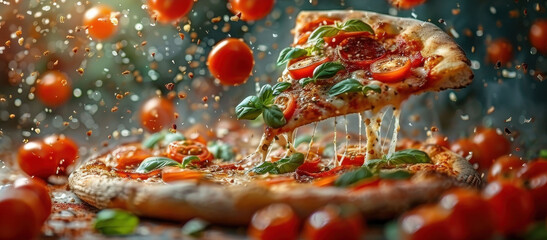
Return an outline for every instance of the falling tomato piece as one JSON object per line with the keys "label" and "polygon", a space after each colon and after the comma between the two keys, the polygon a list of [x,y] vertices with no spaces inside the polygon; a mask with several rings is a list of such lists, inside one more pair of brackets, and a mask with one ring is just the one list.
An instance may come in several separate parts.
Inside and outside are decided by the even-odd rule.
{"label": "falling tomato piece", "polygon": [[388,1],[393,7],[405,9],[410,9],[422,4],[426,2],[426,0],[388,0]]}
{"label": "falling tomato piece", "polygon": [[207,63],[209,70],[214,77],[218,78],[223,85],[238,85],[244,83],[251,74],[254,64],[254,60],[253,53],[249,46],[241,40],[234,38],[226,38],[215,45],[209,55]]}
{"label": "falling tomato piece", "polygon": [[533,46],[540,52],[544,54],[547,54],[547,19],[537,19],[533,24],[530,29],[529,36],[530,41],[532,45]]}
{"label": "falling tomato piece", "polygon": [[102,40],[110,38],[116,30],[117,26],[117,19],[113,15],[113,11],[109,6],[103,5],[97,5],[87,10],[84,15],[84,25],[88,31],[90,36],[97,39]]}
{"label": "falling tomato piece", "polygon": [[235,14],[241,13],[241,19],[246,21],[250,21],[259,20],[267,16],[271,11],[275,2],[274,0],[229,0],[230,6],[230,10]]}
{"label": "falling tomato piece", "polygon": [[57,107],[62,105],[70,99],[72,91],[71,83],[66,74],[58,71],[49,71],[44,74],[41,77],[36,83],[36,93],[37,97],[41,100],[43,104],[49,107]]}
{"label": "falling tomato piece", "polygon": [[140,112],[140,117],[141,123],[144,128],[150,132],[157,132],[161,130],[174,124],[175,120],[176,109],[172,101],[165,98],[159,97],[153,97],[144,102],[141,107]]}
{"label": "falling tomato piece", "polygon": [[502,38],[495,40],[488,45],[487,50],[487,54],[488,60],[492,63],[496,64],[499,62],[504,65],[508,63],[512,60],[513,56],[513,46],[509,40]]}
{"label": "falling tomato piece", "polygon": [[194,2],[193,0],[149,0],[148,3],[149,7],[152,11],[153,16],[156,16],[159,21],[166,23],[172,22],[177,20],[185,16],[192,9]]}

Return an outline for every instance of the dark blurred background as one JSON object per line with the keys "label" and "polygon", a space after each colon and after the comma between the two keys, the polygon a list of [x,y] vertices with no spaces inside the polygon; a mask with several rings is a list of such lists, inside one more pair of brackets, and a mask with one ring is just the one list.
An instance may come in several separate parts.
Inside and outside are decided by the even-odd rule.
{"label": "dark blurred background", "polygon": [[[180,117],[176,123],[182,130],[198,122],[212,128],[218,116],[233,117],[234,106],[246,96],[254,93],[258,84],[274,82],[282,70],[274,65],[279,51],[293,42],[290,30],[299,11],[304,10],[354,9],[371,11],[432,22],[454,37],[468,55],[475,73],[473,85],[461,90],[450,90],[413,97],[404,104],[401,119],[402,135],[422,140],[433,125],[452,140],[471,134],[474,127],[480,125],[497,127],[514,140],[515,153],[526,156],[534,155],[538,149],[547,148],[547,82],[543,80],[547,71],[547,58],[533,48],[528,40],[529,29],[534,20],[547,17],[545,0],[465,0],[459,1],[429,0],[424,4],[410,10],[395,9],[383,0],[277,0],[275,7],[266,18],[256,22],[230,21],[231,12],[227,9],[225,0],[200,0],[195,3],[192,11],[177,25],[153,23],[143,1],[43,1],[21,0],[0,2],[0,150],[9,151],[26,139],[41,137],[51,133],[63,133],[76,139],[85,155],[89,146],[100,148],[106,142],[142,133],[137,113],[140,103],[160,91],[165,95],[168,91],[164,84],[174,83],[176,92],[188,94],[187,98],[175,100]],[[235,87],[222,86],[210,76],[205,64],[208,52],[215,43],[227,37],[243,38],[253,50],[256,61],[253,74],[245,84]],[[43,106],[30,91],[37,76],[50,68],[64,71],[72,79],[73,95],[69,104],[52,109]],[[105,3],[121,13],[117,34],[102,42],[86,39],[84,33],[75,31],[76,27],[82,25],[82,16],[85,10],[99,3]],[[510,63],[498,67],[486,60],[486,49],[492,41],[504,37],[512,43],[514,55]],[[22,29],[24,39],[21,47],[18,43],[20,37],[14,33]],[[214,23],[210,19],[219,16],[221,21]],[[115,94],[125,94],[124,99],[117,99]],[[9,48],[3,44],[8,40],[12,42]],[[79,67],[85,70],[83,74],[76,72]],[[179,36],[179,31],[186,36],[183,41]],[[202,100],[205,95],[209,99],[205,105]],[[110,111],[116,105],[119,111]],[[121,74],[128,69],[131,74]],[[75,54],[74,47],[80,48]]]}

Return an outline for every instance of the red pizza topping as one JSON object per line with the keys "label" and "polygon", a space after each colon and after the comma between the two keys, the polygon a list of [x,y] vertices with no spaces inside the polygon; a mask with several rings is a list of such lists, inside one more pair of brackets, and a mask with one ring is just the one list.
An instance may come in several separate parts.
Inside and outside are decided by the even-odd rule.
{"label": "red pizza topping", "polygon": [[291,118],[293,115],[295,111],[297,106],[296,102],[296,98],[292,95],[283,95],[276,98],[274,103],[279,106],[279,107],[282,111],[284,116],[287,120]]}
{"label": "red pizza topping", "polygon": [[341,59],[345,62],[349,64],[357,66],[360,68],[368,68],[370,64],[376,61],[382,57],[386,54],[386,50],[381,43],[371,38],[370,37],[359,37],[353,37],[347,38],[340,43],[340,47],[338,49],[338,53]]}
{"label": "red pizza topping", "polygon": [[290,63],[290,65],[288,69],[290,76],[294,79],[300,79],[304,78],[311,77],[313,76],[313,72],[317,66],[322,65],[320,64],[328,62],[331,60],[327,57],[321,56],[311,56],[313,57],[309,57],[298,60],[294,63]]}
{"label": "red pizza topping", "polygon": [[194,180],[199,179],[203,177],[204,173],[198,170],[195,170],[177,167],[167,167],[160,170],[161,172],[162,180],[167,183],[176,181],[185,180]]}
{"label": "red pizza topping", "polygon": [[364,222],[358,210],[351,206],[343,206],[327,205],[311,215],[306,222],[304,229],[304,238],[311,240],[336,239],[355,240],[360,239],[364,231]]}
{"label": "red pizza topping", "polygon": [[210,160],[214,160],[214,156],[210,153],[205,145],[201,143],[191,140],[184,140],[180,141],[176,141],[169,144],[167,148],[167,156],[181,163],[185,157],[192,156],[197,156],[200,160],[200,162],[195,164],[203,166],[208,164]]}
{"label": "red pizza topping", "polygon": [[410,71],[411,67],[411,63],[409,58],[405,56],[390,56],[381,59],[373,63],[370,67],[371,72],[373,78],[383,82],[390,83],[401,81],[407,76]]}
{"label": "red pizza topping", "polygon": [[295,213],[289,205],[285,204],[273,204],[257,211],[253,216],[249,227],[248,234],[251,239],[263,240],[286,239],[297,239],[299,232],[299,220]]}

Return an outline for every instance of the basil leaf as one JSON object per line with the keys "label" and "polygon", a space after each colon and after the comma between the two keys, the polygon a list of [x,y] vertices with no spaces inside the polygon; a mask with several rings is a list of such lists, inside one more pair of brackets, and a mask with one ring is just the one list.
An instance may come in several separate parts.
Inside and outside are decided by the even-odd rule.
{"label": "basil leaf", "polygon": [[263,117],[266,124],[271,127],[275,128],[279,128],[285,125],[286,124],[286,120],[283,113],[277,105],[273,105],[269,107],[264,108]]}
{"label": "basil leaf", "polygon": [[335,62],[327,62],[318,66],[314,69],[313,76],[314,79],[325,79],[330,78],[336,75],[340,70],[344,70],[345,68],[341,63]]}
{"label": "basil leaf", "polygon": [[391,170],[388,170],[384,171],[379,171],[379,177],[383,179],[393,179],[397,180],[404,179],[408,179],[413,175],[409,172],[404,170],[394,170],[396,171]]}
{"label": "basil leaf", "polygon": [[284,49],[283,49],[280,54],[277,60],[277,65],[279,66],[284,64],[288,62],[289,60],[297,58],[303,56],[307,55],[309,53],[305,49],[288,47]]}
{"label": "basil leaf", "polygon": [[214,156],[217,159],[221,159],[224,161],[229,161],[235,158],[235,154],[231,146],[221,141],[217,141],[209,144],[208,149]]}
{"label": "basil leaf", "polygon": [[363,88],[363,86],[358,80],[351,78],[350,78],[339,82],[332,86],[328,93],[331,97],[339,95],[344,93],[357,92],[361,92]]}
{"label": "basil leaf", "polygon": [[172,159],[164,157],[149,157],[144,160],[143,160],[139,166],[136,170],[137,173],[147,173],[154,170],[163,168],[167,166],[176,166],[180,165],[178,162]]}
{"label": "basil leaf", "polygon": [[150,149],[157,145],[165,136],[165,132],[161,131],[153,134],[144,139],[141,144],[144,148],[146,148]]}
{"label": "basil leaf", "polygon": [[428,154],[422,151],[414,149],[405,149],[391,154],[386,157],[388,165],[410,164],[423,163],[427,163],[431,162],[431,160],[428,155]]}
{"label": "basil leaf", "polygon": [[536,240],[547,239],[547,229],[545,221],[541,221],[535,223],[528,227],[528,228],[523,239],[532,240]]}
{"label": "basil leaf", "polygon": [[280,174],[291,172],[293,172],[300,166],[304,163],[304,154],[300,153],[296,152],[298,153],[293,153],[290,157],[281,159],[276,162],[275,163],[278,169]]}
{"label": "basil leaf", "polygon": [[547,160],[547,149],[541,149],[539,153],[539,157],[542,158],[546,158]]}
{"label": "basil leaf", "polygon": [[189,164],[192,164],[194,162],[199,162],[201,161],[199,157],[195,156],[188,156],[184,158],[182,162],[182,168],[187,168],[185,167]]}
{"label": "basil leaf", "polygon": [[336,35],[340,30],[333,26],[326,25],[316,28],[310,35],[308,41],[312,41],[323,38],[324,37],[331,37]]}
{"label": "basil leaf", "polygon": [[259,102],[260,101],[258,97],[256,96],[248,96],[248,97],[244,99],[241,103],[237,105],[235,109],[236,111],[236,115],[238,119],[242,119],[253,120],[257,118],[262,112],[263,111],[262,106]]}
{"label": "basil leaf", "polygon": [[381,93],[381,87],[377,85],[372,84],[364,86],[362,90],[363,94],[365,94],[366,95],[368,91],[373,91],[377,93]]}
{"label": "basil leaf", "polygon": [[311,78],[302,78],[304,79],[300,79],[299,82],[302,86],[306,86],[308,84],[312,82],[315,82],[315,79]]}
{"label": "basil leaf", "polygon": [[367,160],[364,165],[372,171],[374,172],[378,172],[378,168],[379,169],[387,164],[387,161],[384,159],[370,159],[372,160]]}
{"label": "basil leaf", "polygon": [[294,142],[294,147],[298,147],[300,144],[305,143],[309,143],[315,138],[311,138],[313,137],[309,135],[304,135],[297,137]]}
{"label": "basil leaf", "polygon": [[261,175],[267,173],[278,174],[279,172],[279,171],[277,167],[274,163],[270,162],[263,162],[263,163],[251,169],[251,171]]}
{"label": "basil leaf", "polygon": [[262,105],[268,105],[272,103],[273,103],[273,93],[272,86],[268,84],[264,84],[266,85],[263,85],[259,92],[258,97]]}
{"label": "basil leaf", "polygon": [[277,83],[272,87],[273,91],[273,96],[276,96],[280,94],[286,90],[291,87],[291,83],[287,82],[280,82],[278,83]]}
{"label": "basil leaf", "polygon": [[365,179],[369,178],[373,176],[373,173],[366,167],[360,167],[359,169],[348,172],[347,172],[343,174],[335,180],[334,185],[340,187],[346,187]]}
{"label": "basil leaf", "polygon": [[348,32],[369,32],[374,35],[374,32],[371,26],[364,22],[360,20],[354,19],[344,22],[339,28],[342,30]]}
{"label": "basil leaf", "polygon": [[174,132],[176,133],[170,133],[166,134],[162,142],[164,144],[162,145],[167,145],[172,142],[184,140],[186,140],[186,137],[182,134],[178,132]]}
{"label": "basil leaf", "polygon": [[185,235],[197,238],[200,238],[203,234],[203,233],[207,228],[210,224],[210,223],[204,220],[197,218],[196,218],[189,220],[182,228],[182,233]]}
{"label": "basil leaf", "polygon": [[116,209],[104,209],[97,213],[96,217],[93,224],[94,229],[101,233],[105,235],[125,235],[132,234],[137,226],[139,222],[139,218],[132,214],[128,212],[122,210]]}

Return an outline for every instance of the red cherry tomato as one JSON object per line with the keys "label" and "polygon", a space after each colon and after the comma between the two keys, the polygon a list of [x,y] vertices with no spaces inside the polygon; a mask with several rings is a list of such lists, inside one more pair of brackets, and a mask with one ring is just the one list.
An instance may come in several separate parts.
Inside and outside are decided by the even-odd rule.
{"label": "red cherry tomato", "polygon": [[166,167],[161,170],[161,172],[162,180],[167,183],[184,180],[186,181],[191,180],[197,180],[202,178],[204,174],[202,171],[189,169],[177,167]]}
{"label": "red cherry tomato", "polygon": [[315,68],[322,64],[327,62],[330,60],[328,57],[318,56],[311,56],[313,57],[308,57],[301,59],[297,60],[293,64],[291,60],[289,63],[290,64],[288,68],[289,74],[292,78],[298,80],[303,78],[312,77],[314,72]]}
{"label": "red cherry tomato", "polygon": [[530,162],[521,169],[517,174],[517,176],[523,180],[529,180],[535,177],[539,176],[543,174],[547,174],[547,161],[545,160],[536,160],[531,162]]}
{"label": "red cherry tomato", "polygon": [[150,132],[157,132],[167,127],[170,127],[175,121],[176,109],[172,101],[165,98],[159,97],[153,97],[144,102],[141,107],[140,112],[140,117],[141,123],[144,128]]}
{"label": "red cherry tomato", "polygon": [[88,31],[90,36],[97,39],[102,40],[106,39],[112,36],[116,30],[117,26],[113,22],[112,10],[109,6],[103,5],[98,5],[89,9],[84,13],[84,17],[83,24]]}
{"label": "red cherry tomato", "polygon": [[56,157],[54,148],[48,145],[41,141],[30,141],[19,148],[18,155],[18,163],[21,169],[29,175],[39,177],[44,179],[52,175],[57,174],[58,168],[59,163]]}
{"label": "red cherry tomato", "polygon": [[529,191],[531,195],[534,202],[535,210],[535,219],[540,220],[544,220],[547,216],[547,172],[531,179],[528,184]]}
{"label": "red cherry tomato", "polygon": [[422,4],[427,1],[425,0],[388,0],[388,1],[393,7],[405,9],[410,9]]}
{"label": "red cherry tomato", "polygon": [[450,211],[450,215],[448,219],[450,234],[455,239],[468,240],[477,239],[475,240],[490,239],[493,234],[494,225],[491,213],[489,210],[489,206],[487,201],[481,198],[480,194],[474,191],[468,189],[458,188],[450,191],[444,195],[440,201],[440,206]]}
{"label": "red cherry tomato", "polygon": [[511,61],[513,57],[513,47],[511,43],[507,39],[501,38],[495,40],[489,44],[488,43],[487,52],[488,60],[492,63],[497,63],[498,61],[502,63],[500,64],[505,64]]}
{"label": "red cherry tomato", "polygon": [[501,180],[507,180],[516,178],[516,174],[522,167],[526,165],[526,163],[516,156],[504,155],[496,159],[496,160],[489,170],[488,181]]}
{"label": "red cherry tomato", "polygon": [[191,163],[203,166],[209,163],[209,161],[213,160],[214,158],[213,154],[210,153],[205,145],[201,143],[191,140],[182,140],[180,141],[171,142],[167,148],[167,155],[171,158],[181,163],[183,159],[188,156],[196,156],[200,159],[200,163]]}
{"label": "red cherry tomato", "polygon": [[249,46],[241,40],[234,38],[226,38],[215,45],[209,54],[207,62],[209,70],[214,77],[220,80],[223,85],[238,85],[243,83],[248,79],[252,72],[254,64],[254,60],[253,53]]}
{"label": "red cherry tomato", "polygon": [[281,95],[275,98],[274,104],[278,105],[279,107],[282,111],[286,120],[290,120],[290,119],[293,115],[296,109],[296,99],[294,96],[290,95]]}
{"label": "red cherry tomato", "polygon": [[230,10],[235,14],[241,13],[241,19],[246,21],[250,21],[259,20],[267,16],[271,11],[274,5],[275,0],[229,0],[230,6],[231,4]]}
{"label": "red cherry tomato", "polygon": [[305,161],[302,165],[297,168],[299,171],[303,171],[311,173],[317,173],[321,171],[321,167],[320,169],[319,164],[321,161],[321,157],[317,154],[313,152],[309,152]]}
{"label": "red cherry tomato", "polygon": [[38,219],[40,201],[37,195],[30,190],[26,189],[16,189],[12,187],[5,187],[0,190],[0,239],[5,240],[36,239],[40,232],[42,223],[44,223]]}
{"label": "red cherry tomato", "polygon": [[530,28],[529,37],[531,44],[539,51],[544,54],[547,54],[547,20],[545,19],[537,19]]}
{"label": "red cherry tomato", "polygon": [[434,134],[434,135],[426,139],[426,144],[431,144],[444,147],[446,148],[450,148],[450,142],[449,142],[447,137],[441,134]]}
{"label": "red cherry tomato", "polygon": [[531,222],[534,214],[534,203],[530,193],[508,182],[504,182],[494,181],[487,185],[483,192],[483,195],[488,202],[491,210],[494,215],[494,224],[497,231],[507,235],[514,234],[518,234],[524,231]]}
{"label": "red cherry tomato", "polygon": [[411,63],[409,58],[404,56],[388,56],[377,61],[371,64],[370,68],[373,78],[383,82],[390,83],[398,82],[403,80],[407,76],[410,71],[411,67]]}
{"label": "red cherry tomato", "polygon": [[147,150],[135,145],[127,145],[129,146],[124,146],[117,148],[113,150],[112,155],[116,162],[116,169],[122,169],[139,164],[147,158],[153,155]]}
{"label": "red cherry tomato", "polygon": [[477,145],[479,151],[480,159],[480,167],[484,169],[488,169],[493,163],[495,159],[510,152],[511,145],[509,141],[503,136],[498,134],[496,130],[491,128],[483,128],[485,129],[480,129],[471,137],[471,141]]}
{"label": "red cherry tomato", "polygon": [[468,159],[471,164],[479,164],[479,168],[483,166],[480,166],[480,154],[478,146],[470,140],[465,138],[463,138],[458,140],[451,145],[450,150],[458,154],[467,159]]}
{"label": "red cherry tomato", "polygon": [[157,16],[157,20],[166,23],[175,21],[185,16],[191,10],[195,0],[148,0],[148,5],[152,12],[153,16]]}
{"label": "red cherry tomato", "polygon": [[450,228],[448,218],[450,213],[451,212],[437,205],[425,205],[406,213],[402,216],[399,225],[401,235],[402,239],[411,240],[439,240],[437,239],[450,240],[454,239],[449,233]]}
{"label": "red cherry tomato", "polygon": [[41,211],[36,211],[36,214],[40,222],[45,222],[51,213],[52,209],[52,204],[50,194],[46,184],[41,180],[34,178],[19,178],[13,184],[16,189],[25,189],[30,191],[34,193],[38,197],[40,204],[36,207]]}
{"label": "red cherry tomato", "polygon": [[338,49],[338,53],[342,60],[342,61],[360,68],[367,68],[371,64],[381,58],[386,54],[386,50],[381,43],[371,38],[362,36],[360,37],[351,37],[347,38],[340,43],[340,47]]}
{"label": "red cherry tomato", "polygon": [[36,83],[36,94],[43,104],[49,107],[57,107],[62,105],[67,102],[70,98],[72,93],[72,89],[70,81],[67,76],[63,73],[58,71],[48,71],[40,77],[40,78]]}
{"label": "red cherry tomato", "polygon": [[307,220],[304,229],[304,238],[310,240],[319,240],[342,239],[347,240],[360,239],[364,232],[364,222],[358,210],[351,206],[344,206],[328,205],[313,213]]}
{"label": "red cherry tomato", "polygon": [[345,149],[337,154],[337,160],[342,164],[340,165],[345,165],[362,166],[364,163],[366,151],[365,149],[361,148],[357,145],[350,145]]}
{"label": "red cherry tomato", "polygon": [[70,138],[63,135],[54,135],[49,136],[44,139],[44,143],[51,146],[54,149],[56,158],[59,163],[59,173],[66,173],[67,168],[75,162],[78,157],[78,147],[76,143]]}
{"label": "red cherry tomato", "polygon": [[286,204],[279,203],[277,204],[273,204],[259,210],[253,215],[250,226],[249,225],[248,236],[252,239],[260,240],[293,239],[298,239],[299,227],[299,220],[295,213],[290,206]]}

